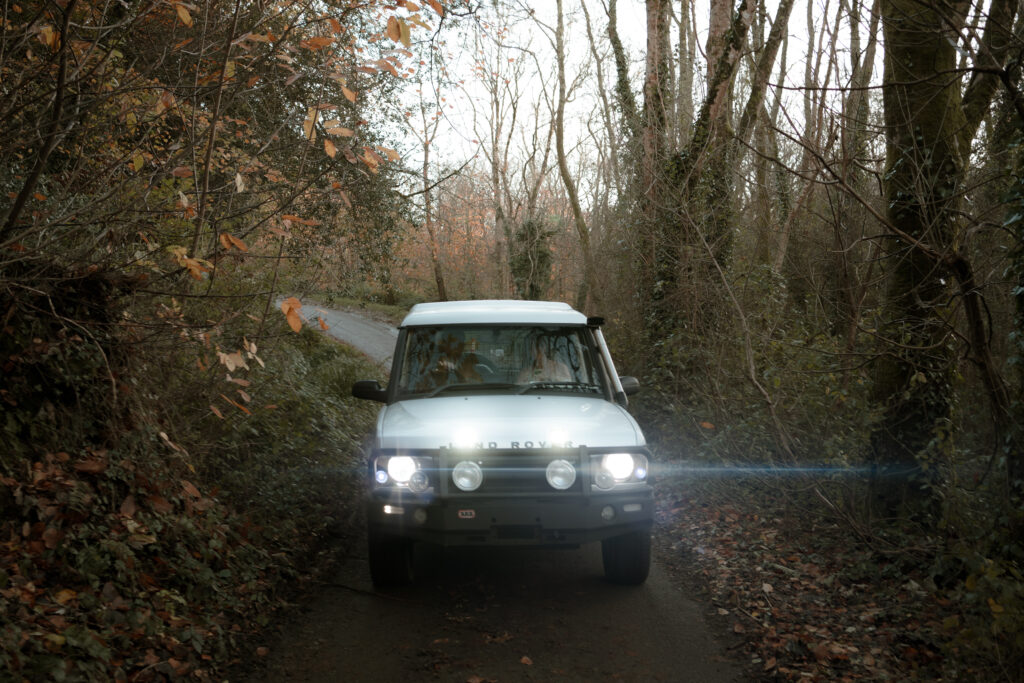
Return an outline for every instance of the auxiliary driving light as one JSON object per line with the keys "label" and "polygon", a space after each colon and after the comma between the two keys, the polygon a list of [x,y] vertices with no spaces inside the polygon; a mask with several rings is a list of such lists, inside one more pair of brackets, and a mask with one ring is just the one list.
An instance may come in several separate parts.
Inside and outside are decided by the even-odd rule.
{"label": "auxiliary driving light", "polygon": [[452,478],[453,482],[460,490],[469,492],[477,489],[481,485],[483,477],[483,471],[477,463],[470,461],[461,461],[452,469]]}
{"label": "auxiliary driving light", "polygon": [[549,463],[546,469],[546,477],[549,484],[554,488],[558,490],[565,490],[571,487],[575,481],[576,477],[576,471],[573,465],[569,462],[563,459],[558,459]]}

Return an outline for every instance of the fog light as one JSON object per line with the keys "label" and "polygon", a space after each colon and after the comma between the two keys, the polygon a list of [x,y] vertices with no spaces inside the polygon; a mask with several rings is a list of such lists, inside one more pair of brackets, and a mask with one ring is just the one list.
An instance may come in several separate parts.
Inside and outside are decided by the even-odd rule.
{"label": "fog light", "polygon": [[628,504],[623,505],[623,512],[627,513],[634,512],[638,512],[642,510],[642,504],[636,503]]}
{"label": "fog light", "polygon": [[420,470],[418,470],[413,473],[409,479],[409,489],[416,493],[421,493],[425,491],[429,488],[429,478],[426,473]]}
{"label": "fog light", "polygon": [[575,481],[576,477],[576,471],[573,465],[569,462],[562,459],[551,461],[546,469],[546,477],[549,484],[554,488],[558,490],[565,490],[571,487]]}
{"label": "fog light", "polygon": [[389,476],[385,470],[377,470],[375,474],[375,478],[378,483],[382,485],[387,483]]}
{"label": "fog light", "polygon": [[602,507],[601,516],[603,520],[607,522],[613,520],[615,516],[615,511],[613,507],[609,505]]}
{"label": "fog light", "polygon": [[418,508],[413,512],[412,517],[413,521],[417,524],[422,524],[426,522],[427,516],[427,512],[422,508]]}
{"label": "fog light", "polygon": [[453,468],[452,475],[453,482],[461,491],[474,491],[481,485],[483,477],[483,471],[477,463],[470,461],[461,461]]}
{"label": "fog light", "polygon": [[383,510],[384,514],[391,515],[400,515],[404,513],[404,509],[402,506],[384,505]]}

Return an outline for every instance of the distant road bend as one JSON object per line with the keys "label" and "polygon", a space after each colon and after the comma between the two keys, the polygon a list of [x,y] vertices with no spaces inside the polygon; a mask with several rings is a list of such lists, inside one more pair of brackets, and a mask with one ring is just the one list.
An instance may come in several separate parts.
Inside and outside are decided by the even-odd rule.
{"label": "distant road bend", "polygon": [[352,346],[367,355],[375,362],[381,365],[385,371],[389,370],[398,333],[396,327],[392,324],[373,319],[367,315],[356,312],[333,309],[317,305],[306,305],[304,311],[308,310],[312,313],[307,316],[309,324],[319,327],[317,317],[321,317],[328,328],[327,333],[333,337]]}

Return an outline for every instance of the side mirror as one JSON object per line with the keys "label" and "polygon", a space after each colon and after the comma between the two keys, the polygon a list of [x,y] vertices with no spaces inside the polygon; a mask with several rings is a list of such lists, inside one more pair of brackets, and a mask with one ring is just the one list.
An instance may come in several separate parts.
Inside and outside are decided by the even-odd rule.
{"label": "side mirror", "polygon": [[623,391],[627,395],[632,395],[638,393],[640,389],[640,384],[637,378],[632,376],[620,376],[619,378]]}
{"label": "side mirror", "polygon": [[378,380],[361,380],[356,382],[352,386],[352,396],[357,398],[383,402],[387,402],[387,392],[381,386]]}

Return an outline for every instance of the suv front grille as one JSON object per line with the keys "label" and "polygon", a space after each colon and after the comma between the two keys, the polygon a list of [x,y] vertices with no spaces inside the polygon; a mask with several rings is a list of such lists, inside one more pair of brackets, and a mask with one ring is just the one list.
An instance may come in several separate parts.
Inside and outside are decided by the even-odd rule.
{"label": "suv front grille", "polygon": [[[580,459],[576,451],[547,451],[540,453],[533,451],[478,451],[471,453],[459,454],[449,453],[445,465],[448,479],[447,486],[449,495],[555,494],[578,493],[582,490],[580,466]],[[479,464],[483,471],[483,480],[479,489],[469,493],[459,490],[451,481],[451,469],[458,461],[470,460]],[[573,464],[577,471],[576,480],[570,488],[563,491],[558,491],[550,486],[546,479],[546,469],[551,460],[563,459]]]}

